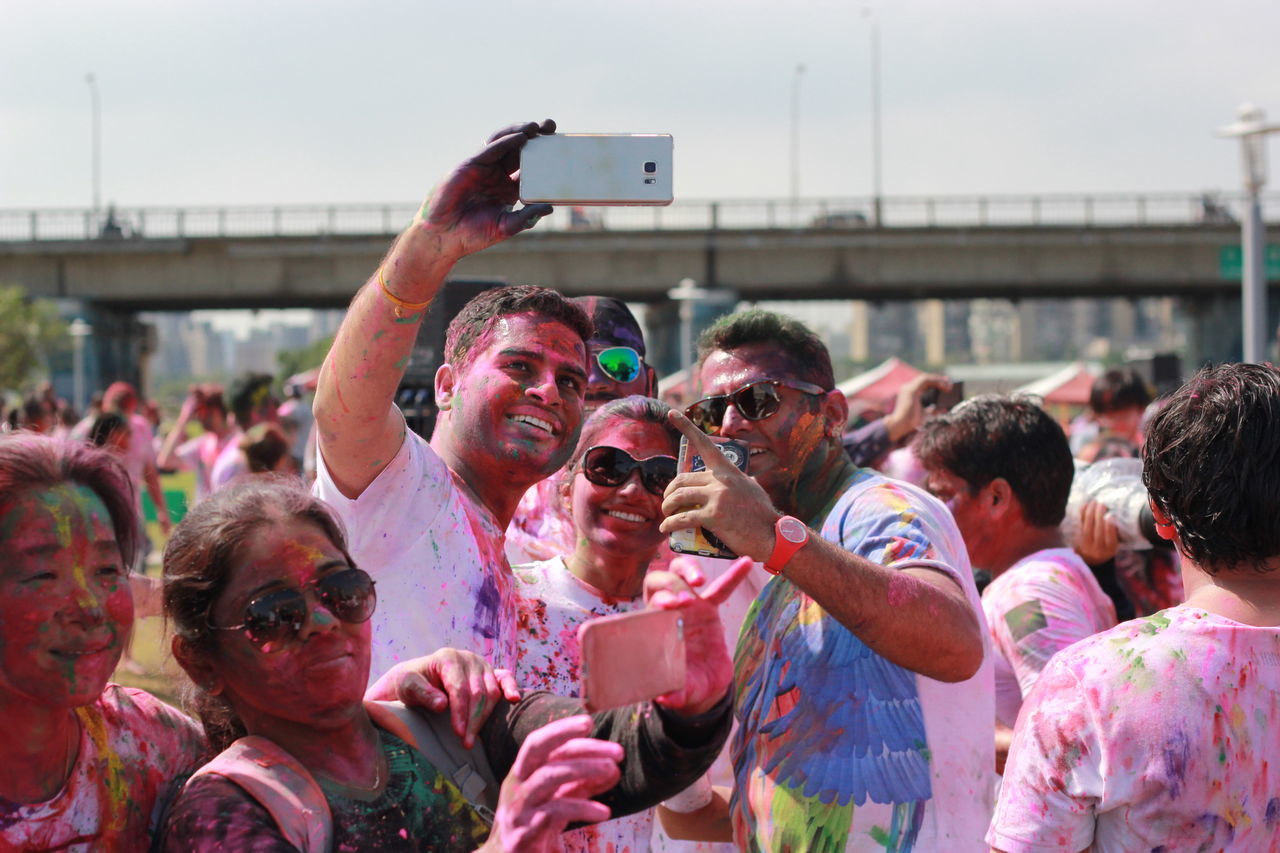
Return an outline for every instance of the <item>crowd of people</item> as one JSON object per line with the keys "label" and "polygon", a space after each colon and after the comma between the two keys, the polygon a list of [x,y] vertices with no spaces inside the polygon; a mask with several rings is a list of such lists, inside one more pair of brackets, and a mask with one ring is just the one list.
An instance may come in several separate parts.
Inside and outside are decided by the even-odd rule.
{"label": "crowd of people", "polygon": [[[1280,846],[1280,795],[1272,771],[1280,634],[1280,369],[1244,363],[1208,367],[1156,402],[1134,373],[1113,370],[1097,382],[1088,427],[1068,431],[1033,398],[986,394],[942,412],[924,402],[947,378],[928,374],[904,386],[892,412],[853,428],[824,343],[796,319],[752,309],[721,317],[698,340],[695,402],[677,410],[658,400],[641,328],[623,302],[523,285],[485,290],[451,321],[435,383],[436,424],[430,438],[411,432],[394,401],[424,313],[458,261],[536,225],[546,205],[514,206],[520,148],[554,123],[508,127],[443,181],[356,295],[320,373],[313,406],[296,393],[281,407],[265,375],[193,389],[163,437],[130,386],[113,384],[87,418],[22,416],[0,440],[0,723],[0,848],[24,850],[787,851],[1273,850]],[[649,609],[678,611],[686,647],[684,688],[626,707],[585,713],[578,630],[593,619]],[[164,609],[174,658],[190,682],[183,713],[145,692],[111,683],[137,614]],[[150,491],[166,540],[158,591],[140,578],[147,540],[138,495]],[[171,531],[155,472],[193,470],[197,502]],[[676,556],[667,536],[699,528],[738,558]],[[747,448],[745,472],[718,449],[726,438]],[[680,456],[697,454],[706,468],[681,471]]]}

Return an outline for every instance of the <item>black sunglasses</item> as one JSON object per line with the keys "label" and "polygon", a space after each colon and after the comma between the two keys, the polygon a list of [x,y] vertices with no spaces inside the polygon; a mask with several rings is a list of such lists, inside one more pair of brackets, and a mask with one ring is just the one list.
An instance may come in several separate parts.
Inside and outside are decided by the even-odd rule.
{"label": "black sunglasses", "polygon": [[375,582],[365,571],[352,567],[322,577],[305,586],[271,591],[250,601],[245,607],[242,621],[239,625],[223,626],[208,625],[213,630],[243,630],[251,643],[268,653],[276,650],[280,644],[297,636],[311,611],[303,590],[314,589],[320,602],[339,620],[353,624],[366,622],[374,611],[376,603]]}
{"label": "black sunglasses", "polygon": [[640,469],[643,486],[653,494],[662,496],[668,484],[676,477],[677,461],[673,456],[657,455],[639,461],[625,451],[611,446],[597,445],[587,450],[583,457],[582,472],[588,481],[601,486],[616,487],[622,485],[636,468]]}
{"label": "black sunglasses", "polygon": [[684,409],[686,416],[702,431],[711,435],[718,434],[730,402],[744,418],[751,421],[759,421],[769,418],[779,410],[781,400],[778,387],[787,387],[812,396],[824,395],[828,392],[816,384],[795,380],[770,379],[749,383],[726,395],[714,395],[699,400]]}

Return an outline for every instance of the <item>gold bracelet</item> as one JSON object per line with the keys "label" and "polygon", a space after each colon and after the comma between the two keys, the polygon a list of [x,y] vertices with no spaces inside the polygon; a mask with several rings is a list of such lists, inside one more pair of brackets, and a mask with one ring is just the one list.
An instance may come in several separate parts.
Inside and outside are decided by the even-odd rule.
{"label": "gold bracelet", "polygon": [[412,303],[395,296],[389,289],[385,281],[382,265],[378,269],[378,280],[384,297],[394,305],[394,312],[397,319],[404,319],[402,311],[417,312],[424,310],[429,306],[431,299],[418,303]]}

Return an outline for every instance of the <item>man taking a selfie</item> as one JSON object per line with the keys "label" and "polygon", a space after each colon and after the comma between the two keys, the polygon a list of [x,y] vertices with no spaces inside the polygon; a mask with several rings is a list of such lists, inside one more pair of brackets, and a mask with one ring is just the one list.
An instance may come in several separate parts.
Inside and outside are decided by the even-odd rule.
{"label": "man taking a selfie", "polygon": [[482,654],[496,667],[512,668],[516,641],[514,581],[503,550],[503,534],[523,493],[532,485],[561,467],[577,441],[588,382],[586,340],[591,337],[591,322],[582,309],[544,287],[511,287],[488,290],[469,302],[448,327],[444,363],[435,376],[435,402],[440,412],[430,444],[408,430],[392,399],[407,364],[423,314],[458,260],[528,229],[551,210],[547,204],[515,209],[520,151],[529,138],[555,131],[553,121],[508,128],[444,180],[354,299],[321,372],[314,407],[320,445],[315,492],[338,511],[349,530],[351,555],[377,579],[380,604],[374,620],[372,673],[427,650],[447,646]]}
{"label": "man taking a selfie", "polygon": [[[749,311],[722,318],[699,341],[698,376],[704,397],[674,418],[708,470],[676,477],[664,495],[665,531],[704,526],[737,554],[749,556],[777,575],[759,594],[743,627],[735,658],[738,730],[732,745],[736,783],[729,805],[720,795],[700,812],[685,816],[689,837],[734,841],[745,850],[980,850],[993,794],[993,681],[977,596],[963,541],[946,507],[923,491],[853,466],[840,443],[848,405],[834,383],[828,350],[810,330],[795,320],[767,312]],[[748,477],[722,457],[704,431],[743,442],[750,450]]]}

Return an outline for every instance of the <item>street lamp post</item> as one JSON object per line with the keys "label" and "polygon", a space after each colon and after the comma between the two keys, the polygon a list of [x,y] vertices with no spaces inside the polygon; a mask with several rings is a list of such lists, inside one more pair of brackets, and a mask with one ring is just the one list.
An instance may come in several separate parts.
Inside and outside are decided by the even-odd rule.
{"label": "street lamp post", "polygon": [[792,212],[793,219],[798,215],[799,189],[799,163],[798,142],[799,98],[801,77],[806,67],[802,64],[796,64],[792,82],[790,120],[790,188]]}
{"label": "street lamp post", "polygon": [[91,133],[91,172],[93,205],[92,209],[94,226],[97,227],[101,206],[100,193],[101,177],[101,119],[100,101],[94,73],[87,73],[86,82],[89,87],[91,98],[91,114],[92,118]]}
{"label": "street lamp post", "polygon": [[1265,266],[1265,227],[1262,216],[1260,195],[1267,178],[1266,135],[1280,130],[1280,125],[1266,124],[1263,110],[1247,103],[1238,109],[1239,121],[1219,129],[1218,136],[1240,138],[1242,145],[1242,161],[1244,185],[1248,198],[1248,209],[1242,221],[1242,299],[1243,362],[1260,363],[1265,361],[1269,336],[1267,332],[1267,282]]}
{"label": "street lamp post", "polygon": [[878,20],[869,8],[863,8],[863,15],[870,22],[870,85],[872,112],[872,143],[873,201],[872,222],[875,227],[882,226],[882,159],[881,98],[880,67],[880,44]]}
{"label": "street lamp post", "polygon": [[[697,286],[694,279],[686,278],[681,280],[678,286],[669,290],[667,297],[679,303],[680,333],[680,359],[681,369],[692,369],[693,356],[692,343],[694,312],[697,302],[709,295],[709,290]],[[691,383],[692,376],[687,377]]]}
{"label": "street lamp post", "polygon": [[92,334],[92,327],[81,318],[77,317],[68,327],[68,332],[72,338],[73,346],[73,395],[75,408],[78,414],[83,414],[85,405],[85,380],[84,345],[85,339]]}

